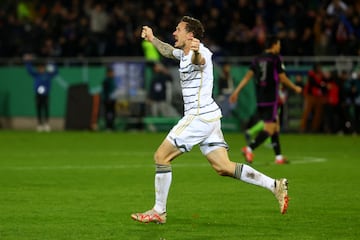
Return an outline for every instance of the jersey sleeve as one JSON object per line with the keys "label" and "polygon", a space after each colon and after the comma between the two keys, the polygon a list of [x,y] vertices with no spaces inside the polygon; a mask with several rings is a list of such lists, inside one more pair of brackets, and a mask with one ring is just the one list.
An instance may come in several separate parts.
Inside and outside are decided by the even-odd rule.
{"label": "jersey sleeve", "polygon": [[26,65],[26,69],[31,76],[36,77],[37,75],[37,73],[34,69],[34,67],[32,63],[30,62],[26,62],[25,67]]}
{"label": "jersey sleeve", "polygon": [[252,70],[255,74],[257,71],[257,59],[255,58],[251,63],[249,67],[249,70]]}
{"label": "jersey sleeve", "polygon": [[199,51],[203,58],[205,58],[205,64],[209,63],[210,62],[211,62],[212,55],[213,55],[211,51],[202,44],[200,44],[200,46]]}
{"label": "jersey sleeve", "polygon": [[172,53],[175,58],[179,60],[181,59],[181,56],[183,51],[180,49],[174,49]]}

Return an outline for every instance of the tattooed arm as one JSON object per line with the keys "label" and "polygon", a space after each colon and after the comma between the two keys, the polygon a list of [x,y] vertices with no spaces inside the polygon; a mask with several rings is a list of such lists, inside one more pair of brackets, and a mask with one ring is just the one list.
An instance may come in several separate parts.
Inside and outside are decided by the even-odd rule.
{"label": "tattooed arm", "polygon": [[150,41],[157,49],[160,53],[162,55],[165,57],[170,58],[175,58],[172,53],[175,48],[169,44],[162,41],[155,37],[151,28],[147,26],[144,26],[142,29],[141,37],[148,41]]}
{"label": "tattooed arm", "polygon": [[151,41],[152,43],[164,57],[171,58],[175,58],[172,53],[175,48],[169,44],[162,41],[155,37],[154,37],[152,41]]}

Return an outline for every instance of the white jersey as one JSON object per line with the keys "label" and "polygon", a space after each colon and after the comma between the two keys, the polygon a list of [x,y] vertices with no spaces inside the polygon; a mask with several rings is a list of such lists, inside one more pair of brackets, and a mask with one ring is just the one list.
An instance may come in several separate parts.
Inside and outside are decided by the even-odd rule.
{"label": "white jersey", "polygon": [[213,75],[212,52],[202,44],[200,44],[199,51],[204,59],[205,57],[205,65],[198,65],[192,64],[191,59],[194,51],[190,51],[188,55],[184,55],[184,51],[180,49],[175,49],[173,52],[174,57],[181,61],[179,69],[184,105],[184,116],[191,115],[198,116],[202,119],[210,121],[220,119],[222,115],[219,107],[212,97],[213,85]]}

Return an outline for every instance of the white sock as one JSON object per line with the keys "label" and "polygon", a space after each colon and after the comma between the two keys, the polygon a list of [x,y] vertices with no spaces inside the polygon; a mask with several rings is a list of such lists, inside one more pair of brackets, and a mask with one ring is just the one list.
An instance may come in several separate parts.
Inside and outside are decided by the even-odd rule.
{"label": "white sock", "polygon": [[266,188],[273,192],[274,191],[275,183],[275,179],[269,177],[259,172],[251,167],[247,165],[243,164],[242,166],[242,170],[240,178],[243,181],[252,184]]}
{"label": "white sock", "polygon": [[171,172],[160,173],[156,173],[155,178],[155,204],[154,208],[158,213],[162,213],[166,212],[166,208],[167,200],[168,195],[172,179],[172,172],[170,171]]}

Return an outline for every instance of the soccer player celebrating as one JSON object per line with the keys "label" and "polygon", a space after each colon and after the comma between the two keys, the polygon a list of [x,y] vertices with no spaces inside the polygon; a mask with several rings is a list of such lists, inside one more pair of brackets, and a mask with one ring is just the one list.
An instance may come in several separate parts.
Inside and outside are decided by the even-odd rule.
{"label": "soccer player celebrating", "polygon": [[232,177],[248,183],[263,187],[271,191],[276,197],[279,203],[281,213],[285,213],[288,206],[287,179],[273,179],[261,173],[247,165],[230,161],[227,151],[228,146],[224,139],[221,129],[221,110],[212,97],[213,81],[213,71],[212,54],[210,50],[201,43],[199,39],[203,36],[204,30],[203,26],[199,20],[185,15],[178,24],[173,34],[175,41],[174,47],[169,44],[163,42],[154,36],[152,29],[147,26],[143,26],[141,35],[144,39],[152,43],[164,57],[180,60],[179,70],[184,106],[184,116],[170,131],[158,148],[154,155],[156,167],[155,182],[155,204],[152,209],[142,213],[135,213],[131,215],[132,219],[145,223],[151,222],[160,223],[165,223],[167,215],[166,203],[172,179],[172,172],[171,161],[183,153],[190,151],[195,145],[199,145],[202,153],[207,159],[213,168],[219,175]]}
{"label": "soccer player celebrating", "polygon": [[281,47],[280,41],[277,37],[269,36],[266,42],[266,49],[264,53],[254,59],[249,69],[232,94],[229,99],[230,103],[235,103],[240,92],[249,81],[254,77],[256,84],[257,110],[260,120],[263,120],[264,124],[263,130],[258,133],[254,141],[252,141],[249,145],[241,148],[247,162],[252,164],[254,154],[252,152],[270,136],[275,155],[275,163],[281,164],[287,163],[287,159],[282,156],[281,151],[279,137],[280,128],[278,116],[279,88],[280,83],[281,83],[292,89],[297,93],[301,93],[302,88],[294,84],[287,78],[283,64],[279,55]]}

